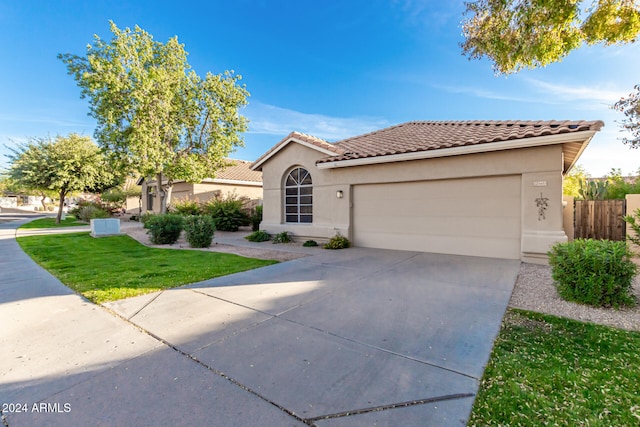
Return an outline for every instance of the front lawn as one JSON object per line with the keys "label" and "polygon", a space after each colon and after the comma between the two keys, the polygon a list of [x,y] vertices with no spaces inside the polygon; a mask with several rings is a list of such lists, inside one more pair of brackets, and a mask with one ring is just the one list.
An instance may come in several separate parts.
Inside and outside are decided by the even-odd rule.
{"label": "front lawn", "polygon": [[64,234],[18,237],[17,241],[26,253],[65,284],[94,302],[100,303],[139,295],[273,264],[278,261],[253,259],[231,254],[190,250],[181,250],[150,248],[143,245],[128,236],[117,236],[93,238],[87,233]]}
{"label": "front lawn", "polygon": [[74,226],[78,226],[89,225],[85,222],[79,222],[75,217],[71,216],[66,216],[65,220],[61,220],[60,224],[56,224],[56,218],[42,218],[31,221],[20,226],[19,229],[29,229],[50,228],[67,227]]}
{"label": "front lawn", "polygon": [[640,333],[627,331],[519,310],[508,310],[485,372],[468,426],[541,426],[625,426],[640,425]]}

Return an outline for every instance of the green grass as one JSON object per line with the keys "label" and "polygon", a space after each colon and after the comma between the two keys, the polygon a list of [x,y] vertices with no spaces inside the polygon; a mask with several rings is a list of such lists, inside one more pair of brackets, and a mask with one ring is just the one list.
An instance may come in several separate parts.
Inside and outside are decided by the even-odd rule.
{"label": "green grass", "polygon": [[43,218],[32,221],[24,224],[19,227],[21,229],[28,229],[49,228],[68,227],[72,226],[76,226],[89,225],[86,223],[77,221],[75,217],[71,216],[67,216],[65,220],[61,220],[60,224],[56,224],[55,218]]}
{"label": "green grass", "polygon": [[87,233],[66,234],[18,237],[17,241],[26,253],[65,284],[94,302],[100,303],[139,295],[273,264],[278,261],[252,259],[231,254],[199,251],[150,248],[143,245],[128,236],[115,236],[99,238],[93,238]]}
{"label": "green grass", "polygon": [[509,310],[506,315],[488,365],[484,374],[469,423],[470,426],[636,426],[640,424],[640,333],[628,331],[519,310]]}

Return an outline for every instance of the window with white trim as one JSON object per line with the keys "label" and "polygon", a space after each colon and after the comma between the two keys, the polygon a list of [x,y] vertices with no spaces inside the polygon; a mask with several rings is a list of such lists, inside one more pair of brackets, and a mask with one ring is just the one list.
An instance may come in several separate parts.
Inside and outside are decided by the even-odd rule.
{"label": "window with white trim", "polygon": [[312,210],[313,206],[312,185],[312,181],[311,176],[306,169],[299,167],[290,171],[285,180],[285,222],[290,223],[312,223]]}

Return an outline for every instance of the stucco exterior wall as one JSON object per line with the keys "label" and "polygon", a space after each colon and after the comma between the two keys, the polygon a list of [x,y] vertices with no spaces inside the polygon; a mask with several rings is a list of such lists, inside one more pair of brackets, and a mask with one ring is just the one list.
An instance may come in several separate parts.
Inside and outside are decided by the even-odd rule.
{"label": "stucco exterior wall", "polygon": [[[568,239],[563,230],[562,207],[562,146],[554,145],[401,162],[328,169],[320,169],[315,165],[318,159],[326,157],[323,153],[296,143],[290,143],[262,165],[264,192],[264,215],[261,228],[271,233],[290,231],[299,239],[313,238],[323,240],[339,233],[352,239],[353,235],[352,212],[352,188],[360,184],[392,183],[515,175],[521,178],[521,245],[522,259],[534,262],[545,262],[548,245]],[[302,166],[311,173],[313,182],[313,224],[292,224],[284,222],[283,207],[283,180],[292,167]],[[342,191],[343,198],[336,198],[336,191]]]}
{"label": "stucco exterior wall", "polygon": [[568,241],[574,240],[575,229],[574,228],[574,197],[572,196],[563,195],[563,228],[568,239]]}
{"label": "stucco exterior wall", "polygon": [[[263,196],[263,191],[261,186],[253,185],[232,184],[209,182],[195,183],[179,182],[174,184],[169,202],[180,200],[197,200],[201,202],[205,202],[213,198],[217,195],[226,196],[231,193],[235,193],[238,197],[246,197],[253,201],[261,200]],[[152,206],[148,206],[148,190],[151,186],[155,192],[155,184],[148,185],[145,181],[142,185],[142,213],[150,210],[156,212],[160,212],[160,200],[156,197],[151,198],[153,201]]]}

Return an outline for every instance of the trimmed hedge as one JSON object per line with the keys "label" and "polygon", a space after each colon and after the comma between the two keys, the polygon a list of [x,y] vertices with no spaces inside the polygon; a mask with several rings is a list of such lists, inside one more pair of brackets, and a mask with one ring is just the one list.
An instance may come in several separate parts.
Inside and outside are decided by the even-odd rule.
{"label": "trimmed hedge", "polygon": [[631,259],[632,255],[625,241],[596,240],[588,239],[577,239],[571,242],[555,244],[549,252],[549,262],[552,268],[552,275],[560,296],[566,300],[601,307],[615,307],[635,305],[635,299],[631,293],[632,281],[637,272],[637,267]]}
{"label": "trimmed hedge", "polygon": [[183,228],[185,232],[185,238],[192,248],[206,248],[210,246],[215,232],[215,226],[213,218],[209,216],[189,216],[184,219]]}
{"label": "trimmed hedge", "polygon": [[159,215],[152,215],[147,218],[144,223],[144,228],[148,230],[147,232],[150,236],[151,242],[155,244],[173,244],[178,240],[183,228],[183,218],[181,215],[171,214],[163,214]]}

